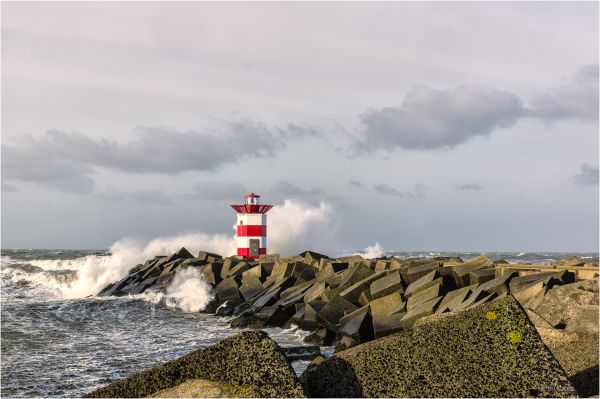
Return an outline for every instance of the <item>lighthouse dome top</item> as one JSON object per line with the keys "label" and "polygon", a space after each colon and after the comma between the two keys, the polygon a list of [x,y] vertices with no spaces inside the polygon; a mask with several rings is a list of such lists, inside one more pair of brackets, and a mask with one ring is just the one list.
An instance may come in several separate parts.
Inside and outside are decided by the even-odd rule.
{"label": "lighthouse dome top", "polygon": [[272,208],[272,205],[260,204],[260,196],[252,192],[245,195],[245,201],[244,205],[240,204],[231,205],[231,207],[239,213],[265,213]]}

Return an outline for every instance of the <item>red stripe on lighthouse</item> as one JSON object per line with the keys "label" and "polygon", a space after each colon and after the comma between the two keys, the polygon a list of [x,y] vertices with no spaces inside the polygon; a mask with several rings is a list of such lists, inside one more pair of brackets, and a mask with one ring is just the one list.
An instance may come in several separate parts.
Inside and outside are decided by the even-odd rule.
{"label": "red stripe on lighthouse", "polygon": [[246,237],[250,236],[257,237],[262,237],[266,236],[266,225],[237,225],[237,237]]}
{"label": "red stripe on lighthouse", "polygon": [[[237,255],[239,256],[243,256],[247,258],[250,258],[250,249],[248,248],[237,248]],[[259,254],[266,254],[266,248],[259,248]],[[259,258],[257,257],[251,257],[254,258]]]}

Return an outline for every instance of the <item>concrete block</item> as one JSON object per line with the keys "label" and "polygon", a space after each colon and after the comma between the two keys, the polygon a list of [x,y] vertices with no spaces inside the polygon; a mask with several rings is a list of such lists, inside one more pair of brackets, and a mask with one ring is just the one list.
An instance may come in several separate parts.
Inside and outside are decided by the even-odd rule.
{"label": "concrete block", "polygon": [[406,312],[400,312],[394,314],[386,315],[382,315],[372,319],[374,333],[374,337],[378,339],[388,335],[393,334],[399,332],[404,328],[401,322]]}
{"label": "concrete block", "polygon": [[420,291],[429,287],[434,284],[434,282],[439,276],[439,270],[435,269],[417,279],[407,286],[403,295],[407,298]]}
{"label": "concrete block", "polygon": [[220,282],[216,287],[218,300],[221,302],[228,301],[226,300],[240,299],[238,284],[234,277],[230,277]]}
{"label": "concrete block", "polygon": [[263,291],[264,289],[260,280],[254,275],[247,275],[243,280],[241,285],[239,291],[245,300],[249,300]]}
{"label": "concrete block", "polygon": [[391,294],[371,301],[369,305],[371,312],[372,317],[375,319],[380,316],[388,315],[400,312],[405,308],[405,303],[400,292],[395,292]]}
{"label": "concrete block", "polygon": [[414,322],[420,318],[427,316],[432,315],[443,298],[441,297],[434,298],[412,309],[405,314],[402,318],[400,322],[403,328],[407,328],[411,326]]}
{"label": "concrete block", "polygon": [[442,278],[437,278],[439,279],[434,280],[430,286],[424,289],[420,290],[407,298],[407,302],[406,306],[408,312],[409,311],[434,298],[436,298],[444,295],[444,288],[442,282]]}
{"label": "concrete block", "polygon": [[401,279],[399,271],[394,271],[385,276],[384,276],[373,281],[370,286],[370,293],[372,298],[375,299],[385,296],[397,291],[400,292],[404,292],[404,286]]}
{"label": "concrete block", "polygon": [[317,314],[317,320],[330,328],[338,324],[340,318],[354,311],[359,308],[351,302],[338,295],[333,298],[328,302],[323,307]]}
{"label": "concrete block", "polygon": [[406,277],[409,284],[411,284],[416,281],[420,278],[430,273],[439,269],[442,263],[434,261],[424,264],[416,266],[409,267],[406,272]]}
{"label": "concrete block", "polygon": [[351,337],[358,341],[365,342],[374,338],[372,319],[369,310],[370,310],[368,305],[360,308],[344,316],[339,320],[340,332],[343,334]]}
{"label": "concrete block", "polygon": [[346,280],[349,281],[355,281],[355,282],[347,288],[341,292],[340,291],[340,296],[344,297],[347,300],[355,304],[359,304],[358,300],[360,295],[363,291],[368,290],[372,282],[377,279],[383,276],[387,272],[383,271],[375,273],[370,269],[372,273],[367,275],[365,278],[356,281],[352,278]]}

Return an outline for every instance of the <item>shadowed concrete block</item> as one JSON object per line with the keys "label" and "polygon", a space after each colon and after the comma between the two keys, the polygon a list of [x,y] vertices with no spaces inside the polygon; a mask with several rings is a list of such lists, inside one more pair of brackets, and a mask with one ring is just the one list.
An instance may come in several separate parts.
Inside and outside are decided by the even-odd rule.
{"label": "shadowed concrete block", "polygon": [[366,259],[359,255],[352,255],[350,256],[340,257],[336,259],[340,262],[345,262],[349,263],[356,262],[360,262]]}
{"label": "shadowed concrete block", "polygon": [[397,334],[363,344],[337,354],[306,371],[308,375],[302,376],[308,396],[313,397],[550,397],[575,397],[576,393],[562,368],[541,340],[534,327],[516,301],[508,296],[460,313],[450,313],[421,320],[410,334]]}
{"label": "shadowed concrete block", "polygon": [[263,254],[259,256],[259,262],[262,263],[268,263],[275,262],[280,259],[280,254],[274,253],[272,254]]}
{"label": "shadowed concrete block", "polygon": [[335,350],[338,351],[342,351],[350,348],[359,344],[359,341],[351,337],[347,336],[342,336],[339,340],[335,341],[334,342]]}
{"label": "shadowed concrete block", "polygon": [[438,278],[428,287],[424,289],[420,290],[407,298],[407,302],[406,307],[408,312],[409,311],[418,306],[430,300],[444,295],[444,288],[442,284],[442,278]]}
{"label": "shadowed concrete block", "polygon": [[[359,304],[358,299],[360,295],[363,291],[368,290],[372,282],[377,279],[384,275],[387,271],[382,271],[380,272],[368,274],[366,278],[356,281],[351,285],[340,293],[340,295],[349,301],[355,304]],[[350,281],[354,281],[354,279],[349,279]]]}
{"label": "shadowed concrete block", "polygon": [[246,331],[221,341],[211,347],[198,350],[171,361],[114,382],[107,386],[88,393],[85,397],[115,397],[128,398],[147,397],[157,392],[180,385],[186,381],[194,379],[203,379],[224,383],[235,386],[251,387],[262,397],[304,397],[304,392],[282,349],[262,331]]}
{"label": "shadowed concrete block", "polygon": [[300,293],[302,298],[305,292],[312,287],[316,280],[304,281],[302,282],[298,279],[294,285],[284,290],[280,294],[280,298],[285,299],[292,296],[296,296]]}
{"label": "shadowed concrete block", "polygon": [[474,258],[470,259],[459,265],[452,267],[452,271],[455,276],[458,283],[460,287],[462,287],[470,285],[470,278],[469,273],[477,270],[489,268],[493,268],[493,261],[485,255],[481,255]]}
{"label": "shadowed concrete block", "polygon": [[365,265],[362,261],[354,266],[349,268],[342,279],[341,284],[344,285],[350,286],[374,274],[374,270]]}
{"label": "shadowed concrete block", "polygon": [[226,279],[228,277],[230,268],[231,268],[238,264],[239,262],[240,261],[234,258],[226,258],[224,259],[223,260],[223,265],[221,269],[221,273],[220,276],[222,280]]}
{"label": "shadowed concrete block", "polygon": [[328,277],[324,278],[327,285],[333,288],[341,286],[347,287],[347,285],[343,283],[345,276],[350,270],[343,270],[328,276]]}
{"label": "shadowed concrete block", "polygon": [[332,327],[338,323],[340,318],[354,311],[359,308],[349,301],[338,295],[333,298],[319,311],[317,316],[317,320],[323,323],[327,326]]}
{"label": "shadowed concrete block", "polygon": [[318,265],[320,260],[323,259],[331,259],[326,255],[321,254],[311,251],[306,251],[300,254],[300,256],[304,258],[304,261],[308,264],[315,266],[317,266]]}
{"label": "shadowed concrete block", "polygon": [[234,277],[230,277],[222,281],[216,286],[218,301],[223,302],[229,300],[240,299],[239,291],[238,288],[238,284]]}
{"label": "shadowed concrete block", "polygon": [[317,280],[324,280],[333,275],[339,272],[345,271],[348,267],[348,263],[342,262],[335,262],[331,261],[324,264],[321,268],[316,274]]}
{"label": "shadowed concrete block", "polygon": [[440,303],[435,313],[442,313],[455,310],[459,306],[463,303],[476,287],[476,284],[471,286],[465,287],[455,290],[448,292]]}
{"label": "shadowed concrete block", "polygon": [[399,271],[395,271],[387,275],[372,282],[370,286],[370,293],[372,298],[375,299],[388,295],[394,292],[404,292],[404,287],[402,283]]}
{"label": "shadowed concrete block", "polygon": [[333,298],[339,295],[345,288],[346,287],[339,287],[339,286],[334,288],[330,287],[326,287],[326,288],[321,297],[322,301],[328,302]]}
{"label": "shadowed concrete block", "polygon": [[439,276],[438,270],[434,270],[422,276],[417,280],[416,280],[407,286],[404,295],[407,298],[420,291],[429,287],[436,283],[434,283]]}
{"label": "shadowed concrete block", "polygon": [[404,312],[400,312],[394,314],[386,315],[382,315],[377,317],[372,320],[374,333],[375,338],[381,338],[391,334],[396,333],[400,331],[404,328],[401,322],[405,314]]}
{"label": "shadowed concrete block", "polygon": [[214,286],[218,285],[222,281],[221,276],[221,270],[224,264],[220,263],[210,263],[201,267],[200,270],[207,282]]}
{"label": "shadowed concrete block", "polygon": [[305,343],[309,343],[314,344],[321,346],[331,346],[335,338],[335,333],[327,328],[322,328],[307,336],[304,340]]}
{"label": "shadowed concrete block", "polygon": [[372,319],[369,313],[369,306],[364,306],[352,312],[343,317],[339,320],[340,332],[345,335],[349,336],[359,341],[364,342],[371,340],[374,337]]}
{"label": "shadowed concrete block", "polygon": [[268,271],[264,264],[259,264],[255,266],[250,268],[242,273],[242,283],[246,277],[251,275],[257,278],[261,281],[261,285],[270,274],[272,270]]}
{"label": "shadowed concrete block", "polygon": [[316,326],[318,313],[324,307],[326,303],[322,301],[316,301],[309,303],[305,304],[305,310],[303,322],[303,325],[307,327],[312,327]]}
{"label": "shadowed concrete block", "polygon": [[488,269],[482,269],[470,272],[469,275],[470,285],[477,284],[481,284],[494,279],[495,277],[495,268],[490,268]]}
{"label": "shadowed concrete block", "polygon": [[406,328],[412,325],[417,319],[427,316],[432,315],[443,298],[441,297],[434,298],[424,303],[423,303],[407,312],[403,317],[401,321],[402,327]]}
{"label": "shadowed concrete block", "polygon": [[247,275],[243,280],[242,284],[239,289],[239,291],[246,301],[263,291],[264,289],[260,280],[254,275]]}
{"label": "shadowed concrete block", "polygon": [[508,293],[508,285],[512,278],[517,277],[519,273],[513,272],[509,272],[511,273],[506,273],[502,275],[480,285],[481,289],[489,294],[494,293],[498,295],[505,293]]}
{"label": "shadowed concrete block", "polygon": [[218,259],[222,259],[222,256],[218,254],[205,251],[199,251],[198,256],[195,258],[208,262],[212,262]]}
{"label": "shadowed concrete block", "polygon": [[377,273],[379,271],[390,270],[392,260],[378,260],[375,265],[374,269]]}
{"label": "shadowed concrete block", "polygon": [[368,289],[364,289],[366,290],[362,291],[359,297],[358,302],[360,305],[361,306],[367,306],[373,299]]}
{"label": "shadowed concrete block", "polygon": [[411,284],[423,276],[428,274],[433,271],[438,270],[440,266],[440,262],[433,262],[427,263],[422,265],[409,267],[406,273],[407,277],[407,281]]}

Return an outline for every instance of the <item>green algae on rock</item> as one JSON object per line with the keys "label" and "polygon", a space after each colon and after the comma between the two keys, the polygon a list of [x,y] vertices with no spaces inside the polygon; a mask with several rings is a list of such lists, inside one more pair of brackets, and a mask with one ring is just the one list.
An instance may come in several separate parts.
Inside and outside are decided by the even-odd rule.
{"label": "green algae on rock", "polygon": [[[512,297],[507,296],[489,303],[457,313],[449,313],[424,319],[409,333],[400,333],[360,345],[339,353],[327,360],[309,368],[301,378],[310,397],[553,397],[571,397],[577,394],[563,369],[543,342],[521,307]],[[496,317],[489,317],[491,311]]]}
{"label": "green algae on rock", "polygon": [[216,343],[211,347],[194,351],[174,360],[114,382],[104,387],[88,393],[85,397],[115,397],[122,398],[147,397],[166,389],[175,387],[189,380],[198,379],[208,380],[246,389],[250,389],[261,397],[304,397],[304,393],[300,384],[282,349],[263,331],[246,331]]}

